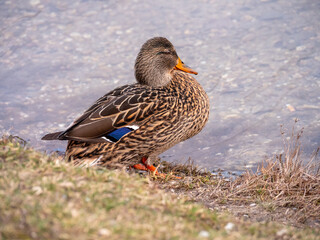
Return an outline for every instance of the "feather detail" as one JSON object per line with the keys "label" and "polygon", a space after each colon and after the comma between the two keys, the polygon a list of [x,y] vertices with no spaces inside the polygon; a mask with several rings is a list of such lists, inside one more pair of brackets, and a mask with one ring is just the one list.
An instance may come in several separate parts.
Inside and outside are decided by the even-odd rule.
{"label": "feather detail", "polygon": [[[118,88],[102,97],[70,126],[65,131],[53,136],[45,136],[42,140],[51,140],[55,139],[64,140],[71,140],[94,143],[116,142],[123,136],[112,136],[108,137],[108,134],[125,127],[135,130],[149,118],[156,113],[162,111],[165,106],[163,103],[170,102],[173,96],[163,89],[165,88],[152,88],[148,86],[142,86],[138,84],[129,86],[125,86]],[[124,135],[128,133],[129,132],[125,132]]]}
{"label": "feather detail", "polygon": [[51,133],[47,134],[40,139],[43,140],[58,140],[60,135],[62,135],[60,134],[64,132],[61,131],[59,132]]}

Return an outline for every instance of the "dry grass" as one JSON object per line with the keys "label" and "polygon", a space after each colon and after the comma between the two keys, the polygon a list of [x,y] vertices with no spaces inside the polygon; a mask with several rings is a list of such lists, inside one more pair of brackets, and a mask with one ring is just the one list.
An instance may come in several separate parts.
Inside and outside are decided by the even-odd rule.
{"label": "dry grass", "polygon": [[[267,201],[271,203],[276,207],[289,207],[299,209],[295,213],[293,217],[297,217],[298,221],[303,222],[309,218],[320,218],[320,180],[319,163],[314,162],[319,151],[319,147],[308,163],[304,166],[301,156],[301,150],[300,139],[302,132],[301,130],[296,136],[292,135],[289,141],[285,141],[285,152],[267,160],[264,165],[258,168],[257,173],[247,172],[242,176],[238,178],[228,186],[229,193],[226,197],[230,200],[240,200],[247,201],[247,197],[255,198],[261,201]],[[218,198],[220,194],[213,194],[213,197]]]}
{"label": "dry grass", "polygon": [[[165,163],[163,171],[174,172],[188,177],[181,181],[170,182],[158,179],[163,187],[179,193],[183,193],[198,201],[202,202],[211,207],[219,206],[225,206],[229,209],[233,209],[235,205],[248,205],[254,203],[258,204],[269,212],[274,213],[273,220],[280,220],[286,222],[283,218],[285,213],[285,218],[292,224],[298,226],[305,224],[312,226],[319,226],[320,222],[320,163],[315,160],[319,152],[319,147],[315,152],[308,163],[304,164],[301,155],[301,146],[300,141],[303,130],[295,134],[293,128],[291,136],[287,139],[282,131],[284,142],[284,152],[266,160],[258,169],[257,172],[248,171],[231,181],[227,179],[201,171],[191,164],[184,165],[184,166]],[[261,207],[256,214],[259,219]]]}

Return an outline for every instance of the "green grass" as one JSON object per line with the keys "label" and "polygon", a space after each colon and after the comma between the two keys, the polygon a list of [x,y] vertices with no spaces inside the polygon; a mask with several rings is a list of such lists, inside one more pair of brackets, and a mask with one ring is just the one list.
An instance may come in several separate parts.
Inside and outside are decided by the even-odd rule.
{"label": "green grass", "polygon": [[[142,177],[137,174],[129,174],[122,171],[93,168],[78,168],[66,163],[57,156],[49,156],[26,147],[22,146],[16,141],[3,138],[0,142],[0,233],[1,239],[206,239],[205,235],[208,234],[208,239],[316,239],[320,231],[309,229],[300,230],[271,223],[251,223],[240,220],[224,213],[218,213],[210,210],[199,204],[181,199],[158,188],[156,183],[149,177]],[[234,223],[235,227],[230,231],[225,230],[225,226],[230,222]]]}

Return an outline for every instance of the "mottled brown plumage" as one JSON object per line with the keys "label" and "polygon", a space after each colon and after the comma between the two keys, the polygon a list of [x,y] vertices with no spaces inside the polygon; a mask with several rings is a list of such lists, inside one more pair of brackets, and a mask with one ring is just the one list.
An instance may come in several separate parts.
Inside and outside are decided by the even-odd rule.
{"label": "mottled brown plumage", "polygon": [[50,134],[43,137],[44,140],[69,140],[66,153],[68,159],[79,165],[88,166],[92,165],[111,166],[119,165],[123,166],[139,164],[144,156],[151,158],[165,151],[176,144],[189,138],[199,133],[206,123],[209,115],[209,101],[205,92],[198,82],[186,72],[197,74],[182,63],[171,43],[165,38],[158,37],[149,40],[143,45],[138,55],[135,66],[136,84],[119,87],[102,97],[79,118],[66,131]]}

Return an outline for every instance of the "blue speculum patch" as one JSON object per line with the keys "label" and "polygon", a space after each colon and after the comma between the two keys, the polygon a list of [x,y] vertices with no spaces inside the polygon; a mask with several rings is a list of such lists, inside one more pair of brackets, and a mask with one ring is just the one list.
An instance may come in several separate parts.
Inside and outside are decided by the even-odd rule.
{"label": "blue speculum patch", "polygon": [[122,137],[126,134],[132,131],[133,131],[133,129],[125,127],[121,128],[120,128],[113,131],[107,134],[106,137],[107,138],[112,141],[115,142],[116,142]]}

